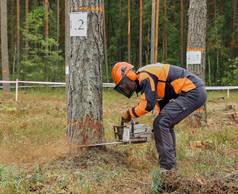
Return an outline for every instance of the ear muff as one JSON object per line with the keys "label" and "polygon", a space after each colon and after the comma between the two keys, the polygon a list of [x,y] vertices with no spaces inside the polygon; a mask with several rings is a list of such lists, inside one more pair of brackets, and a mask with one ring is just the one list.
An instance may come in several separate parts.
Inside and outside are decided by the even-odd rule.
{"label": "ear muff", "polygon": [[129,70],[126,74],[126,75],[130,80],[135,81],[137,79],[137,75],[133,70]]}

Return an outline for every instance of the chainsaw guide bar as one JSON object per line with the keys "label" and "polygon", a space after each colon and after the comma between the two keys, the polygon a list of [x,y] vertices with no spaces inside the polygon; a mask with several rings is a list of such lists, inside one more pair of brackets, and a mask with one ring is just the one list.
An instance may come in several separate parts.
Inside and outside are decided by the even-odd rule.
{"label": "chainsaw guide bar", "polygon": [[81,148],[94,147],[111,145],[130,144],[135,144],[144,143],[148,141],[148,139],[151,139],[152,137],[152,131],[151,127],[148,126],[143,124],[135,124],[134,121],[131,121],[130,126],[127,126],[123,123],[122,122],[120,126],[113,126],[114,131],[115,141],[113,142],[98,143],[94,144],[84,145],[78,145],[77,147]]}
{"label": "chainsaw guide bar", "polygon": [[138,138],[137,139],[133,139],[129,141],[125,142],[127,141],[122,141],[108,142],[95,144],[83,145],[78,145],[77,147],[81,148],[94,147],[104,146],[111,145],[118,145],[123,144],[121,145],[130,144],[135,144],[144,143],[148,140],[144,139]]}

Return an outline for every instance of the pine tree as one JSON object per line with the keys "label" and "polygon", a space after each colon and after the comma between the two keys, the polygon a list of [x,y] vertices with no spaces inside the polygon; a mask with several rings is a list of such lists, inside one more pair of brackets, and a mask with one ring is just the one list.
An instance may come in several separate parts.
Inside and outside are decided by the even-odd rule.
{"label": "pine tree", "polygon": [[[9,79],[9,69],[8,52],[8,35],[7,18],[7,0],[1,0],[0,3],[1,23],[0,21],[1,31],[1,56],[2,62],[1,60],[2,66],[2,79],[6,81],[10,80]],[[3,84],[3,89],[5,93],[8,93],[10,90],[10,88],[9,84]]]}
{"label": "pine tree", "polygon": [[[200,64],[187,64],[187,69],[193,73],[197,75],[203,80],[205,81],[205,59],[206,37],[206,29],[207,9],[206,0],[190,0],[189,13],[189,17],[188,36],[187,51],[196,51],[201,52],[201,60]],[[206,114],[204,106],[203,108],[202,108],[194,114],[191,116],[195,118],[193,124],[197,126],[201,126],[204,123],[206,123]]]}
{"label": "pine tree", "polygon": [[[69,143],[78,144],[102,143],[103,137],[102,106],[102,65],[104,61],[103,40],[103,31],[104,21],[103,16],[104,12],[103,8],[104,0],[91,0],[87,1],[81,0],[70,0],[66,6],[66,42],[66,51],[67,77],[67,102],[68,106],[67,121],[67,134]],[[68,16],[69,12],[78,12],[87,9],[87,37],[70,37],[69,24],[69,20]]]}

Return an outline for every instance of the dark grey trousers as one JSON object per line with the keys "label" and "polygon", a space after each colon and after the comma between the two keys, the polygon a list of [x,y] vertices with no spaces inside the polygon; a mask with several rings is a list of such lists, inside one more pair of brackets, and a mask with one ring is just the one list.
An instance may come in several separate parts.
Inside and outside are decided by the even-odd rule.
{"label": "dark grey trousers", "polygon": [[159,156],[160,167],[168,170],[172,168],[176,167],[176,143],[175,134],[173,129],[174,125],[178,123],[186,117],[191,113],[200,107],[204,104],[207,98],[207,94],[205,88],[206,87],[201,86],[197,88],[186,93],[182,93],[176,98],[169,101],[165,104],[160,113],[155,119],[153,124],[153,128],[155,137],[156,146]]}

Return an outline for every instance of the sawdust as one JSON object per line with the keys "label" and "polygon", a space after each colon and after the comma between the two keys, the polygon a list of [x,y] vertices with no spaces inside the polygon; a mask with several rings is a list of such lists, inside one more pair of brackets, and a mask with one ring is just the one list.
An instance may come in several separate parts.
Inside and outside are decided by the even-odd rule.
{"label": "sawdust", "polygon": [[53,168],[55,168],[56,164],[58,164],[62,165],[62,169],[66,167],[72,169],[78,170],[79,169],[84,169],[102,164],[106,165],[108,164],[112,165],[114,164],[118,166],[124,166],[129,168],[130,164],[127,159],[128,155],[124,153],[119,152],[112,149],[108,149],[97,147],[99,148],[91,148],[81,149],[79,153],[74,153],[68,152],[67,154],[58,156],[53,160],[51,162]]}

